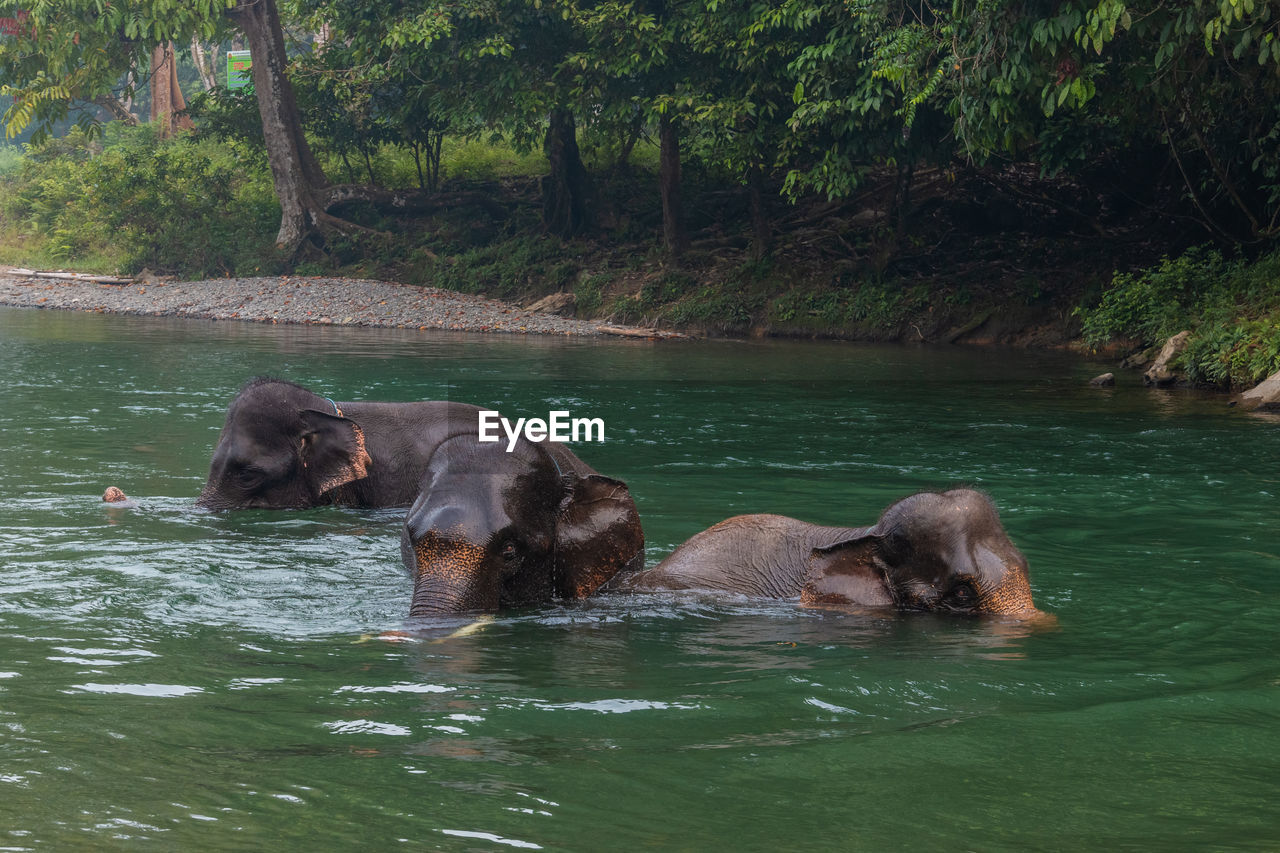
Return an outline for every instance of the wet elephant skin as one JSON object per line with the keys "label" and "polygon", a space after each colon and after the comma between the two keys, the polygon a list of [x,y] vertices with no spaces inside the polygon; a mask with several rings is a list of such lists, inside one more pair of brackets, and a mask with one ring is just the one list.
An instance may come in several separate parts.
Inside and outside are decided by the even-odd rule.
{"label": "wet elephant skin", "polygon": [[212,457],[208,478],[197,504],[210,509],[272,508],[294,509],[328,505],[359,507],[407,507],[415,498],[429,458],[439,444],[454,434],[476,433],[479,407],[444,401],[401,403],[365,402],[336,402],[292,383],[271,379],[255,379],[244,386],[232,401]]}
{"label": "wet elephant skin", "polygon": [[414,581],[411,614],[416,616],[471,611],[487,611],[587,597],[620,570],[637,570],[643,563],[643,534],[634,502],[624,482],[599,474],[562,445],[521,439],[511,453],[501,444],[479,442],[474,435],[459,435],[442,442],[430,458],[418,497],[409,510],[402,532],[402,557]]}
{"label": "wet elephant skin", "polygon": [[874,526],[853,528],[820,526],[779,515],[747,515],[732,517],[690,538],[654,569],[617,577],[608,589],[623,591],[696,589],[774,598],[795,598],[809,605],[845,605],[977,614],[995,614],[1024,618],[1041,616],[1032,600],[1027,561],[1008,536],[989,497],[970,489],[956,489],[941,493],[917,493],[889,506]]}

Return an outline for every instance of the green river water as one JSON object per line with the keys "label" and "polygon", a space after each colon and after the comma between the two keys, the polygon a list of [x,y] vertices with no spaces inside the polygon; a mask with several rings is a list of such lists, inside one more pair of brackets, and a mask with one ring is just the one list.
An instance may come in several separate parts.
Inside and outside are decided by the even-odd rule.
{"label": "green river water", "polygon": [[[1057,354],[962,348],[893,348],[802,342],[648,343],[263,326],[0,309],[0,850],[436,850],[900,850],[1280,849],[1280,420],[1229,410],[1220,397],[1142,389],[1128,374],[1114,391],[1086,387],[1107,366]],[[586,462],[629,483],[643,518],[650,566],[694,532],[737,512],[778,512],[826,524],[871,524],[885,505],[915,490],[970,484],[988,491],[1029,562],[1036,604],[1059,617],[1054,631],[989,620],[806,610],[789,603],[660,595],[597,600],[501,615],[481,630],[450,637],[470,619],[410,623],[395,511],[203,512],[193,509],[229,399],[250,376],[290,378],[337,400],[463,399],[526,417],[561,408],[606,421],[606,443],[574,446]],[[99,500],[106,486],[119,485],[141,506],[111,510]]]}

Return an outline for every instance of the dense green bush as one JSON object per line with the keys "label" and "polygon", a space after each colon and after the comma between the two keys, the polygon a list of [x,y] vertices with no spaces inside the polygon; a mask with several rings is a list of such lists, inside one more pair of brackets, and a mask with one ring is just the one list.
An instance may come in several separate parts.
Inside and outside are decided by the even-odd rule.
{"label": "dense green bush", "polygon": [[166,142],[158,140],[149,127],[115,130],[101,147],[78,132],[28,150],[19,169],[5,178],[0,214],[10,227],[42,239],[44,255],[71,265],[88,257],[112,259],[119,272],[136,272],[145,267],[192,277],[222,275],[256,268],[268,254],[280,211],[265,175],[246,168],[217,144],[182,138]]}
{"label": "dense green bush", "polygon": [[1205,290],[1221,279],[1229,266],[1218,251],[1197,246],[1175,259],[1163,258],[1156,267],[1133,274],[1117,273],[1097,306],[1091,309],[1082,308],[1079,313],[1086,342],[1096,346],[1117,338],[1131,338],[1148,347],[1167,338],[1189,325]]}
{"label": "dense green bush", "polygon": [[1219,251],[1199,246],[1174,259],[1165,258],[1154,267],[1134,274],[1117,274],[1097,306],[1077,308],[1086,342],[1094,346],[1125,339],[1150,347],[1187,328],[1194,333],[1181,360],[1189,380],[1198,384],[1243,385],[1255,382],[1280,369],[1280,324],[1274,318],[1280,311],[1280,250],[1252,262],[1224,259]]}

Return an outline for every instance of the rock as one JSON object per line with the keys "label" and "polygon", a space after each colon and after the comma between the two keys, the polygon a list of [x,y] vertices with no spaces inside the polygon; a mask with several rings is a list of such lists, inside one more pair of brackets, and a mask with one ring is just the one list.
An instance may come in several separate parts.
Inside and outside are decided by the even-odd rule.
{"label": "rock", "polygon": [[1120,366],[1123,369],[1133,369],[1145,366],[1150,362],[1155,352],[1155,348],[1140,350],[1130,354],[1121,361]]}
{"label": "rock", "polygon": [[1097,387],[1109,387],[1115,385],[1115,374],[1108,372],[1091,379],[1089,385]]}
{"label": "rock", "polygon": [[1249,409],[1272,410],[1280,410],[1280,372],[1276,372],[1258,385],[1240,395],[1239,402],[1242,406]]}
{"label": "rock", "polygon": [[565,292],[559,292],[551,294],[540,299],[528,306],[528,310],[538,312],[551,314],[566,317],[572,317],[576,311],[576,298],[574,294]]}
{"label": "rock", "polygon": [[1167,386],[1177,381],[1180,377],[1170,368],[1170,363],[1186,349],[1191,335],[1190,331],[1182,331],[1167,340],[1152,365],[1143,375],[1144,383],[1149,386]]}

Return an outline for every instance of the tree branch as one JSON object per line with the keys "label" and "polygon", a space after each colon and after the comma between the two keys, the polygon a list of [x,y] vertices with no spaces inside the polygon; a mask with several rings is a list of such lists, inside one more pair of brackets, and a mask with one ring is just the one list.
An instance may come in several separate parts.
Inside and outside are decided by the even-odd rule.
{"label": "tree branch", "polygon": [[137,126],[139,122],[138,118],[129,110],[121,100],[112,93],[108,92],[94,98],[92,102],[96,105],[108,111],[118,120],[129,126]]}

